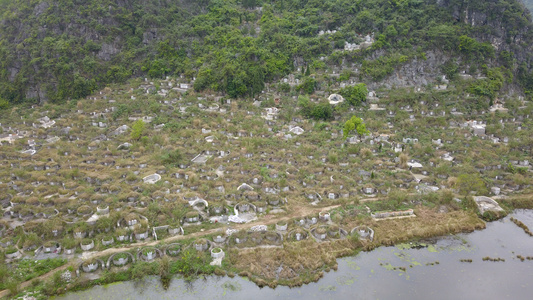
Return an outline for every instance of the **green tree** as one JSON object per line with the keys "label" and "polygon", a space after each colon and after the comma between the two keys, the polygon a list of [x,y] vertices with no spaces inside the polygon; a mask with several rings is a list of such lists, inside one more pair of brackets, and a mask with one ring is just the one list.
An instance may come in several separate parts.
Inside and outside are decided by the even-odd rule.
{"label": "green tree", "polygon": [[227,81],[226,91],[230,97],[235,98],[246,95],[247,89],[246,84],[242,81],[241,77],[229,77]]}
{"label": "green tree", "polygon": [[355,117],[357,116],[353,116],[347,121],[346,121],[344,126],[343,133],[343,139],[347,138],[351,131],[355,130],[359,136],[370,134],[368,133],[371,133],[367,130],[366,125],[361,118]]}
{"label": "green tree", "polygon": [[457,186],[461,194],[467,195],[471,192],[476,192],[476,194],[488,194],[488,191],[484,181],[483,181],[478,174],[461,174],[457,180]]}
{"label": "green tree", "polygon": [[145,124],[143,120],[141,119],[137,119],[132,126],[131,137],[132,140],[139,140],[143,134],[145,129]]}
{"label": "green tree", "polygon": [[494,48],[490,43],[486,42],[481,43],[476,40],[465,35],[459,36],[459,43],[458,48],[461,53],[465,55],[467,59],[472,59],[479,62],[483,61],[488,58],[494,58]]}
{"label": "green tree", "polygon": [[307,117],[311,114],[312,108],[312,104],[308,96],[301,95],[299,96],[298,97],[298,105],[301,109],[301,113],[305,116]]}
{"label": "green tree", "polygon": [[479,96],[485,96],[491,99],[495,98],[503,86],[505,78],[501,71],[501,68],[487,68],[485,65],[483,66],[484,74],[488,77],[483,79],[479,79],[472,83],[469,88],[469,91]]}
{"label": "green tree", "polygon": [[446,62],[440,67],[442,72],[445,74],[448,79],[452,80],[456,78],[459,71],[459,66],[455,60],[455,59],[452,58]]}
{"label": "green tree", "polygon": [[341,89],[339,93],[346,99],[348,103],[355,106],[360,104],[361,102],[366,101],[366,96],[367,98],[368,91],[366,87],[366,84],[362,83],[352,86],[348,86],[342,89]]}

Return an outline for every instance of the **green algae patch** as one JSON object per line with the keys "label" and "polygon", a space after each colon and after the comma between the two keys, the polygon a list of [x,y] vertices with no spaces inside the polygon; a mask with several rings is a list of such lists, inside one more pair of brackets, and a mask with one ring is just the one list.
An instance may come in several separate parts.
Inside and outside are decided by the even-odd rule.
{"label": "green algae patch", "polygon": [[223,296],[225,296],[228,291],[232,291],[233,292],[242,290],[242,286],[237,282],[233,282],[227,281],[226,282],[221,285],[221,286],[224,290],[223,292]]}
{"label": "green algae patch", "polygon": [[419,266],[422,264],[420,263],[414,259],[413,259],[411,255],[405,252],[395,252],[394,255],[398,257],[401,261],[405,262],[413,266]]}
{"label": "green algae patch", "polygon": [[402,244],[397,244],[396,247],[397,248],[400,250],[411,249],[413,245],[408,243],[400,243]]}
{"label": "green algae patch", "polygon": [[359,270],[361,269],[360,266],[358,266],[356,262],[352,261],[348,261],[347,263],[348,267],[354,270]]}
{"label": "green algae patch", "polygon": [[428,245],[427,249],[428,251],[433,253],[437,253],[439,252],[434,245]]}
{"label": "green algae patch", "polygon": [[329,286],[322,286],[318,289],[323,292],[336,291],[337,287],[332,285],[327,285]]}
{"label": "green algae patch", "polygon": [[439,251],[436,247],[436,246],[432,244],[413,242],[409,243],[403,243],[396,245],[396,248],[400,250],[415,249],[420,249],[425,248],[430,252],[434,253],[438,253]]}
{"label": "green algae patch", "polygon": [[349,286],[354,284],[357,279],[355,276],[351,275],[344,275],[337,278],[336,279],[337,284],[342,285],[344,285]]}
{"label": "green algae patch", "polygon": [[397,269],[389,263],[381,265],[387,270],[391,271]]}

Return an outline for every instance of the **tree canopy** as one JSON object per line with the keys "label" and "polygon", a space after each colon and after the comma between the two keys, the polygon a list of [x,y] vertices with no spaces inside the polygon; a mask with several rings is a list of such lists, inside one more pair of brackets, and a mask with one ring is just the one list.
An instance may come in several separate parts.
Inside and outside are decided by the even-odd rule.
{"label": "tree canopy", "polygon": [[145,128],[145,123],[142,119],[138,119],[133,123],[131,133],[131,139],[134,140],[139,140],[142,136],[144,132]]}
{"label": "tree canopy", "polygon": [[340,94],[346,99],[348,103],[355,106],[359,105],[362,102],[366,101],[366,99],[368,92],[366,85],[367,84],[362,83],[352,86],[348,86],[340,90]]}
{"label": "tree canopy", "polygon": [[350,132],[354,131],[360,136],[366,135],[370,133],[370,132],[371,131],[367,130],[366,125],[361,118],[354,116],[353,115],[350,119],[345,122],[343,132],[343,139],[345,139],[349,136]]}

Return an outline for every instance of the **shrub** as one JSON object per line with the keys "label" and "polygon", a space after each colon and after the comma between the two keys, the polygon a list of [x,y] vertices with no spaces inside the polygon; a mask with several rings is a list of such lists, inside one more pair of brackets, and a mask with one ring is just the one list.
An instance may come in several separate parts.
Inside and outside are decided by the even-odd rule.
{"label": "shrub", "polygon": [[287,83],[282,83],[279,85],[279,89],[283,92],[287,92],[286,93],[290,92],[291,88],[291,86]]}
{"label": "shrub", "polygon": [[480,178],[478,174],[461,174],[457,180],[457,184],[458,188],[463,195],[467,195],[471,192],[475,192],[479,195],[480,194],[488,194],[488,190],[486,186],[484,181]]}
{"label": "shrub", "polygon": [[333,118],[333,108],[326,99],[317,104],[310,102],[309,98],[305,96],[300,96],[298,99],[298,104],[301,108],[302,115],[308,118],[312,118],[318,120],[329,120]]}
{"label": "shrub", "polygon": [[161,157],[162,164],[168,166],[172,166],[174,167],[179,165],[182,160],[182,155],[178,148],[174,150],[165,152]]}
{"label": "shrub", "polygon": [[139,119],[132,124],[131,139],[134,140],[139,140],[141,137],[145,129],[145,124],[143,120]]}
{"label": "shrub", "polygon": [[345,122],[343,132],[343,139],[346,139],[351,131],[356,130],[357,134],[361,136],[366,135],[370,133],[367,129],[365,124],[362,119],[355,116],[352,116],[349,120]]}
{"label": "shrub", "polygon": [[142,261],[138,261],[132,266],[130,270],[132,279],[135,280],[139,281],[147,275],[154,275],[155,273],[155,264],[151,264],[147,262]]}
{"label": "shrub", "polygon": [[502,211],[496,211],[488,210],[490,211],[485,211],[482,216],[483,220],[488,221],[493,221],[498,220],[506,216],[507,214],[506,212]]}
{"label": "shrub", "polygon": [[315,79],[308,77],[306,77],[303,82],[298,88],[301,92],[302,91],[307,94],[311,94],[314,92],[317,85],[317,83]]}
{"label": "shrub", "polygon": [[346,99],[348,103],[355,106],[359,105],[362,102],[366,101],[366,99],[368,92],[366,85],[363,83],[361,83],[354,86],[348,86],[342,89],[341,89],[339,93]]}
{"label": "shrub", "polygon": [[210,274],[214,272],[215,267],[208,264],[211,260],[209,256],[205,253],[201,253],[193,250],[188,250],[183,252],[180,259],[171,263],[170,272],[174,274],[179,273],[183,274],[187,277],[195,277],[201,274]]}

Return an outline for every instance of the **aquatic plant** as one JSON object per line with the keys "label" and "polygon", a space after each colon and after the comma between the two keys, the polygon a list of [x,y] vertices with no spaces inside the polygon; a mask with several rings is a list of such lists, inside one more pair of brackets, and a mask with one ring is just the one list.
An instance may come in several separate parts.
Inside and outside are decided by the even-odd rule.
{"label": "aquatic plant", "polygon": [[529,235],[529,236],[533,236],[533,234],[525,224],[518,220],[512,217],[511,216],[510,220],[519,227],[523,229],[525,233]]}

